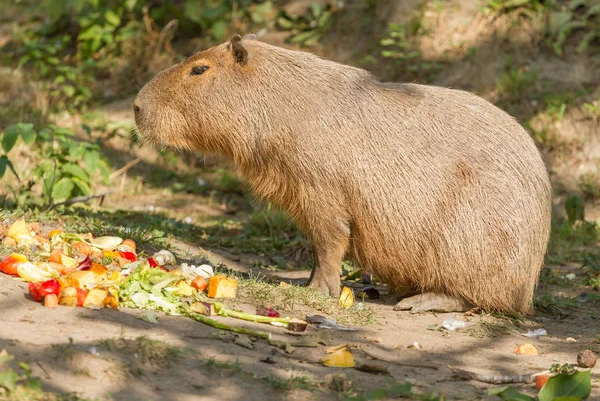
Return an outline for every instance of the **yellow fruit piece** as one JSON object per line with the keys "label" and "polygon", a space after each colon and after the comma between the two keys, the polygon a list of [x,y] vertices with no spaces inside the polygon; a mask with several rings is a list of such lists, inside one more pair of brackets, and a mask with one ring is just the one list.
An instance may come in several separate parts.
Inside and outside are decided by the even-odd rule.
{"label": "yellow fruit piece", "polygon": [[355,364],[352,353],[350,351],[347,347],[343,347],[323,357],[320,361],[323,365],[331,367],[354,367]]}
{"label": "yellow fruit piece", "polygon": [[105,304],[105,300],[109,292],[105,289],[95,288],[90,290],[85,299],[83,306],[84,307],[92,309],[101,309]]}
{"label": "yellow fruit piece", "polygon": [[538,353],[536,349],[532,344],[527,343],[519,345],[514,349],[514,353],[518,355],[538,355]]}
{"label": "yellow fruit piece", "polygon": [[93,271],[89,270],[87,271],[76,271],[69,274],[65,276],[67,286],[79,288],[87,290],[96,286],[98,283],[96,274]]}
{"label": "yellow fruit piece", "polygon": [[119,308],[119,304],[118,291],[115,287],[109,287],[108,289],[108,293],[103,302],[103,307],[109,307],[115,310]]}
{"label": "yellow fruit piece", "polygon": [[123,280],[123,276],[122,276],[121,272],[117,271],[112,271],[114,272],[111,272],[108,278],[108,280],[116,284],[120,284]]}
{"label": "yellow fruit piece", "polygon": [[109,274],[108,269],[104,266],[100,264],[96,263],[92,263],[92,267],[89,271],[93,272],[96,278],[95,279],[97,283],[108,280]]}
{"label": "yellow fruit piece", "polygon": [[211,298],[235,298],[238,282],[234,279],[229,279],[224,275],[218,275],[210,277],[207,296]]}
{"label": "yellow fruit piece", "polygon": [[52,278],[52,275],[48,272],[36,266],[32,263],[28,261],[20,264],[17,268],[17,272],[19,276],[23,279],[28,282],[43,282],[48,280]]}
{"label": "yellow fruit piece", "polygon": [[39,268],[46,271],[47,272],[54,278],[58,278],[61,274],[61,272],[53,267],[53,266],[46,262],[35,262],[35,265]]}
{"label": "yellow fruit piece", "polygon": [[175,293],[182,296],[192,296],[194,292],[194,288],[190,286],[190,285],[187,281],[183,280],[181,280],[174,286],[178,289],[175,292]]}
{"label": "yellow fruit piece", "polygon": [[348,287],[343,287],[343,289],[338,302],[341,307],[345,308],[349,308],[353,305],[354,301],[354,295],[352,290]]}
{"label": "yellow fruit piece", "polygon": [[16,242],[20,242],[21,239],[31,237],[31,233],[26,224],[24,219],[19,219],[12,224],[9,228],[7,232],[7,236],[13,238]]}
{"label": "yellow fruit piece", "polygon": [[67,268],[67,269],[71,269],[75,268],[80,264],[75,259],[68,256],[64,254],[61,254],[61,264]]}
{"label": "yellow fruit piece", "polygon": [[102,249],[106,249],[111,250],[116,249],[118,245],[120,245],[123,241],[123,239],[119,237],[113,236],[102,236],[104,237],[99,237],[94,239],[92,243],[94,247]]}
{"label": "yellow fruit piece", "polygon": [[77,291],[75,287],[65,287],[61,292],[58,302],[61,305],[72,307],[76,307],[78,302]]}

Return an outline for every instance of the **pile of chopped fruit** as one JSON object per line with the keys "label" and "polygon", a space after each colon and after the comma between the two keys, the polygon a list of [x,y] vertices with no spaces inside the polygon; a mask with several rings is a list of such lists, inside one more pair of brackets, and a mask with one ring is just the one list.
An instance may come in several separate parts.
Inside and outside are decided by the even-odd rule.
{"label": "pile of chopped fruit", "polygon": [[33,255],[36,260],[30,260],[23,253],[12,253],[0,262],[0,271],[29,283],[29,292],[34,301],[43,302],[46,307],[55,307],[59,305],[96,309],[107,308],[117,309],[121,306],[134,308],[159,310],[172,315],[184,315],[217,328],[268,338],[268,333],[229,326],[207,317],[213,315],[229,317],[274,325],[294,331],[302,331],[306,329],[307,322],[257,310],[257,314],[250,314],[228,309],[214,298],[235,298],[238,281],[220,273],[215,276],[212,265],[204,264],[198,266],[185,264],[178,265],[175,257],[169,250],[162,250],[149,257],[137,252],[135,241],[114,236],[94,237],[91,233],[79,234],[54,230],[43,236],[37,224],[28,224],[21,218],[8,228],[2,241],[3,245]]}
{"label": "pile of chopped fruit", "polygon": [[90,234],[75,234],[53,229],[46,237],[40,233],[37,224],[28,224],[21,218],[10,226],[3,241],[3,245],[33,251],[40,260],[32,262],[22,253],[13,253],[0,262],[0,271],[9,275],[16,276],[29,283],[29,292],[33,299],[50,307],[61,305],[76,307],[81,306],[94,309],[107,307],[118,309],[120,299],[127,306],[156,309],[174,314],[178,313],[179,298],[193,296],[195,292],[203,293],[208,290],[207,296],[213,298],[235,298],[237,282],[222,275],[214,275],[212,266],[206,264],[198,266],[183,264],[177,267],[175,255],[165,249],[148,258],[137,254],[134,240],[111,236],[94,237]]}

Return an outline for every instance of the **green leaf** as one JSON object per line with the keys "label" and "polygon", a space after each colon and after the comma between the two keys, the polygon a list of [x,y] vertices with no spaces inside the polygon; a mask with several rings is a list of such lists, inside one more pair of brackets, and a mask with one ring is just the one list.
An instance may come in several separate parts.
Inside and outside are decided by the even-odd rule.
{"label": "green leaf", "polygon": [[555,12],[551,12],[549,16],[548,23],[548,28],[549,32],[552,36],[556,36],[559,32],[562,27],[572,20],[573,15],[572,12],[566,11],[557,11]]}
{"label": "green leaf", "polygon": [[492,388],[488,390],[488,395],[495,395],[499,397],[505,401],[535,401],[534,398],[522,393],[511,387],[507,386],[503,387],[497,388]]}
{"label": "green leaf", "polygon": [[204,28],[206,26],[202,11],[204,7],[201,0],[187,0],[184,5],[183,13],[187,19],[200,25]]}
{"label": "green leaf", "polygon": [[315,3],[311,3],[310,6],[311,11],[313,16],[316,17],[317,17],[320,15],[322,10],[319,4]]}
{"label": "green leaf", "polygon": [[303,45],[309,47],[315,45],[321,37],[321,34],[317,33],[316,34],[316,35],[310,37],[303,42]]}
{"label": "green leaf", "polygon": [[76,186],[78,188],[82,195],[90,195],[92,192],[90,187],[87,182],[76,177],[72,177],[72,179]]}
{"label": "green leaf", "polygon": [[565,209],[568,219],[571,224],[575,223],[575,221],[584,219],[584,205],[582,200],[580,196],[576,194],[573,194],[568,197],[565,203]]}
{"label": "green leaf", "polygon": [[118,15],[113,11],[109,9],[105,11],[104,17],[107,22],[114,27],[116,27],[120,25],[121,21]]}
{"label": "green leaf", "polygon": [[2,178],[6,172],[6,168],[9,167],[18,180],[20,180],[19,177],[16,172],[12,163],[7,157],[6,155],[2,155],[4,156],[0,156],[0,178]]}
{"label": "green leaf", "polygon": [[9,395],[15,390],[18,377],[17,373],[12,369],[8,369],[0,373],[0,386],[9,391]]}
{"label": "green leaf", "polygon": [[70,85],[66,85],[62,87],[62,90],[65,95],[70,98],[71,96],[72,98],[75,93],[75,88],[72,86]]}
{"label": "green leaf", "polygon": [[75,164],[71,163],[69,163],[62,166],[61,169],[63,173],[67,173],[84,181],[89,181],[89,177],[87,173],[79,166]]}
{"label": "green leaf", "polygon": [[586,53],[588,50],[591,43],[596,39],[600,38],[600,30],[594,30],[596,31],[591,31],[587,33],[586,34],[582,39],[580,43],[577,48],[577,52],[581,54],[582,53]]}
{"label": "green leaf", "polygon": [[308,40],[312,37],[316,35],[320,35],[315,31],[306,31],[301,33],[294,35],[289,39],[290,43],[300,44],[303,43]]}
{"label": "green leaf", "polygon": [[228,30],[228,25],[225,21],[221,20],[214,23],[211,27],[211,34],[214,40],[219,41],[225,40],[224,39]]}
{"label": "green leaf", "polygon": [[561,374],[550,378],[541,390],[538,396],[539,401],[554,401],[560,397],[579,397],[583,399],[587,398],[591,392],[591,378],[590,371],[578,371],[571,374]]}
{"label": "green leaf", "polygon": [[18,125],[12,125],[7,128],[4,132],[2,139],[2,147],[7,154],[14,146],[19,136],[19,129]]}
{"label": "green leaf", "polygon": [[394,39],[390,38],[385,38],[380,41],[380,44],[383,46],[391,46],[396,44],[396,41]]}
{"label": "green leaf", "polygon": [[293,27],[293,21],[290,20],[284,17],[279,17],[277,20],[277,24],[281,29],[286,30],[291,30]]}
{"label": "green leaf", "polygon": [[100,156],[98,152],[96,151],[88,151],[84,153],[83,158],[87,171],[91,174],[95,171],[98,165],[98,161],[100,160]]}
{"label": "green leaf", "polygon": [[217,19],[223,14],[224,10],[222,7],[207,7],[209,8],[204,8],[203,13],[203,17],[209,20],[215,20]]}
{"label": "green leaf", "polygon": [[54,201],[61,201],[69,199],[74,188],[74,183],[72,179],[67,177],[63,177],[56,183],[52,189],[52,197]]}
{"label": "green leaf", "polygon": [[36,133],[34,129],[34,125],[30,123],[25,124],[21,123],[17,125],[21,126],[20,127],[20,131],[21,139],[22,137],[24,143],[28,145],[34,142],[34,141],[36,137]]}
{"label": "green leaf", "polygon": [[138,0],[126,0],[126,4],[127,10],[131,12],[135,8],[137,1]]}

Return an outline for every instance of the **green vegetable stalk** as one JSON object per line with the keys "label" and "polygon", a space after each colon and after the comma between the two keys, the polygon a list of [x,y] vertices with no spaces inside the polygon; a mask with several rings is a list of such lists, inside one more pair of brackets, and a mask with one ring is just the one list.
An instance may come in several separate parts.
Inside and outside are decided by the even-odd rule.
{"label": "green vegetable stalk", "polygon": [[271,334],[266,332],[252,330],[240,327],[230,326],[207,317],[206,316],[195,313],[186,310],[183,314],[197,321],[213,327],[219,329],[252,336],[268,340],[271,338]]}
{"label": "green vegetable stalk", "polygon": [[260,323],[267,323],[274,324],[280,326],[288,327],[291,318],[279,318],[264,316],[242,312],[232,310],[228,309],[222,304],[218,302],[214,302],[213,304],[218,315],[225,317],[231,317],[243,320],[255,322]]}

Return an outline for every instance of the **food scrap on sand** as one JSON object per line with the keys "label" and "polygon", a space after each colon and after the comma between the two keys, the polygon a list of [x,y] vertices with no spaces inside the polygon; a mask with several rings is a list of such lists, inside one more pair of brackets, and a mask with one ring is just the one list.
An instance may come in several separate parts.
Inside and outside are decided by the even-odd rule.
{"label": "food scrap on sand", "polygon": [[[184,264],[178,267],[176,257],[169,250],[162,250],[149,257],[137,253],[136,243],[131,239],[124,239],[118,236],[106,236],[94,237],[91,233],[79,234],[55,230],[43,236],[37,224],[28,224],[21,218],[9,227],[2,242],[5,246],[18,248],[19,252],[12,253],[0,262],[0,271],[29,283],[28,290],[32,299],[50,308],[60,305],[71,307],[83,307],[93,309],[128,307],[149,310],[159,310],[172,315],[183,315],[216,328],[267,339],[271,337],[269,333],[231,326],[211,318],[213,316],[228,317],[280,327],[297,332],[306,330],[308,322],[288,317],[281,317],[271,309],[260,310],[253,314],[229,309],[215,298],[235,298],[238,283],[236,279],[221,274],[215,275],[212,265],[204,264],[197,266]],[[140,317],[152,323],[158,323],[150,311]],[[19,251],[35,255],[33,261]]]}

